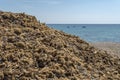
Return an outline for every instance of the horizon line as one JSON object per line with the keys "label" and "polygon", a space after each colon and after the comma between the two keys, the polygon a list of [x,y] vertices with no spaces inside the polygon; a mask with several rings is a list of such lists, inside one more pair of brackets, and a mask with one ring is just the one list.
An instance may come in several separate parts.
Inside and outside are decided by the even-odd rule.
{"label": "horizon line", "polygon": [[108,24],[115,25],[120,25],[120,23],[44,23],[47,24],[101,24],[104,25],[102,24],[106,25]]}

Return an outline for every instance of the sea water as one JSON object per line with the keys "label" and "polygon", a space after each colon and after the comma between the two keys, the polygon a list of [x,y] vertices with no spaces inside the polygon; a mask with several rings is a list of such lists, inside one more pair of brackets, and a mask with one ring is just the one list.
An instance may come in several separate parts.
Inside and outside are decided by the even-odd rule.
{"label": "sea water", "polygon": [[49,27],[65,32],[69,34],[75,35],[80,37],[80,38],[89,42],[120,42],[120,24],[47,24]]}

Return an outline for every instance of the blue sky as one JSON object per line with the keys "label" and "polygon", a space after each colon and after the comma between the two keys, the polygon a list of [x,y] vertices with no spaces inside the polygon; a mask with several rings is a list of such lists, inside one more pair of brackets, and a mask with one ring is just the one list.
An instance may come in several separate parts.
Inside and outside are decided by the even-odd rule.
{"label": "blue sky", "polygon": [[63,24],[61,23],[74,24],[120,24],[120,0],[0,0],[0,10],[4,11],[19,12],[24,12],[28,14],[35,15],[39,21],[40,20],[41,22],[52,23],[56,23]]}

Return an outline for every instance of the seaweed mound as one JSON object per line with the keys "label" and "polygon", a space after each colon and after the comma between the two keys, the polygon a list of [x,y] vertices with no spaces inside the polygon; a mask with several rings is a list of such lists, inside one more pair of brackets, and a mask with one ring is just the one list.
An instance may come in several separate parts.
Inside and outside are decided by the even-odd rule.
{"label": "seaweed mound", "polygon": [[46,26],[46,25],[39,22],[37,20],[34,16],[28,15],[24,13],[20,13],[2,12],[1,10],[0,15],[0,80],[119,80],[120,78],[120,58],[117,58],[110,55],[105,51],[99,50],[90,45],[86,42],[80,39],[79,37],[67,34],[63,32],[52,29]]}

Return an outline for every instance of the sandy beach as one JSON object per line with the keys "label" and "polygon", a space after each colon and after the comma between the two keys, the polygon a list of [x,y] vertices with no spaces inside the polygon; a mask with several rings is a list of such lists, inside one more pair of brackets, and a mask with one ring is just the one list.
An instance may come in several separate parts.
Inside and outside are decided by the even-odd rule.
{"label": "sandy beach", "polygon": [[120,57],[120,43],[110,42],[97,42],[93,43],[89,43],[91,44],[99,49],[105,50],[109,53],[115,56],[118,55],[116,56]]}

